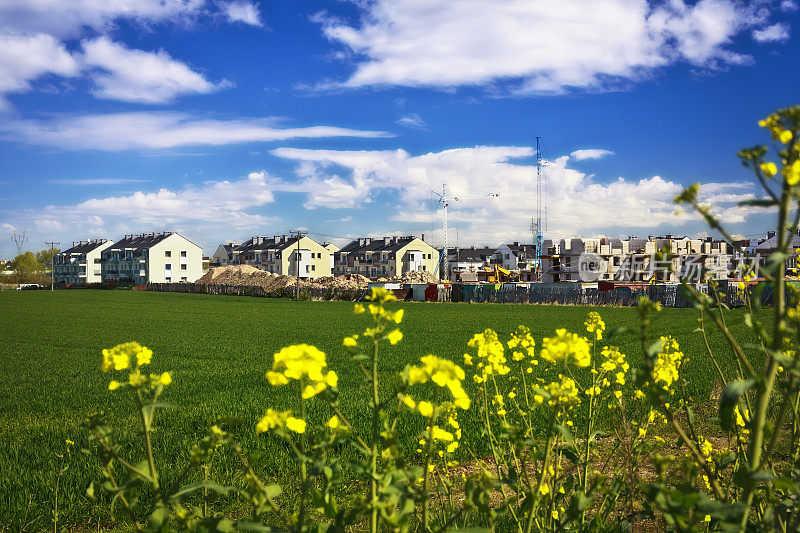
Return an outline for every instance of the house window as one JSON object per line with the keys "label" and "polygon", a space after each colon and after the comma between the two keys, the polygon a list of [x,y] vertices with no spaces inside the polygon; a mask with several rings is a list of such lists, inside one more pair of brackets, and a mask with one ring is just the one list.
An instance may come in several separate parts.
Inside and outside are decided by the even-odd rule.
{"label": "house window", "polygon": [[167,283],[171,283],[172,279],[171,277],[167,277],[165,278]]}
{"label": "house window", "polygon": [[180,256],[183,258],[186,258],[187,256],[187,251],[183,250],[180,252]]}
{"label": "house window", "polygon": [[306,265],[306,272],[307,274],[310,270],[310,266],[308,265]]}
{"label": "house window", "polygon": [[171,265],[172,264],[169,263],[165,264],[165,270],[171,270]]}
{"label": "house window", "polygon": [[424,271],[426,270],[426,266],[424,264],[422,267],[423,272]]}
{"label": "house window", "polygon": [[509,258],[509,254],[505,254],[505,259],[508,260]]}
{"label": "house window", "polygon": [[188,281],[187,280],[187,278],[185,277],[181,277],[181,281],[184,282]]}
{"label": "house window", "polygon": [[181,270],[187,270],[187,265],[184,263],[185,264],[181,264]]}
{"label": "house window", "polygon": [[166,250],[165,253],[165,257],[171,257],[171,252],[170,250]]}
{"label": "house window", "polygon": [[314,271],[315,271],[315,265],[311,265],[311,270]]}

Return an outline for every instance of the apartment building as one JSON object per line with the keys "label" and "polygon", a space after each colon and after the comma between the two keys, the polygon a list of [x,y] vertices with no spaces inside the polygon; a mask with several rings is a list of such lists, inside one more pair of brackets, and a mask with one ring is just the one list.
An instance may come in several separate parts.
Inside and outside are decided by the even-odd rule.
{"label": "apartment building", "polygon": [[448,251],[448,260],[449,270],[447,279],[457,282],[462,281],[477,281],[477,272],[485,267],[495,264],[496,258],[496,249],[487,247],[480,248],[472,247],[467,248],[458,248]]}
{"label": "apartment building", "polygon": [[152,283],[194,282],[203,275],[202,265],[203,257],[201,247],[180,235],[172,232],[133,234],[125,235],[123,239],[104,249],[102,253],[102,275],[104,281],[132,282],[137,285]]}
{"label": "apartment building", "polygon": [[321,244],[329,253],[329,259],[331,275],[334,271],[335,253],[339,251],[341,247],[329,242],[325,242]]}
{"label": "apartment building", "polygon": [[299,237],[281,236],[275,236],[267,242],[261,243],[259,248],[264,250],[261,255],[261,261],[258,268],[281,275],[298,276],[302,279],[313,279],[331,276],[331,253],[327,248],[306,236]]}
{"label": "apartment building", "polygon": [[97,240],[75,241],[71,247],[55,255],[53,259],[53,278],[55,283],[75,284],[98,283],[102,281],[101,252],[112,245],[113,241],[106,239],[95,239]]}
{"label": "apartment building", "polygon": [[[313,279],[331,275],[332,269],[331,249],[337,249],[334,245],[327,243],[327,247],[306,236],[302,236],[299,240],[294,236],[276,235],[271,237],[263,236],[255,236],[240,244],[229,249],[224,249],[227,256],[227,264],[238,264],[249,265],[264,271],[282,275],[298,276],[303,279]],[[222,249],[227,245],[219,245],[218,252],[223,255]]]}
{"label": "apartment building", "polygon": [[521,244],[517,241],[510,244],[501,244],[495,251],[497,265],[509,270],[529,270],[535,267],[535,261],[536,257],[535,250],[535,246],[531,244]]}
{"label": "apartment building", "polygon": [[[712,238],[696,239],[668,235],[661,237],[650,236],[645,238],[630,237],[626,239],[608,238],[574,238],[557,241],[549,239],[544,241],[543,270],[543,282],[575,281],[646,281],[654,278],[659,281],[676,282],[687,276],[699,279],[699,275],[709,275],[715,279],[724,279],[728,278],[731,261],[731,249],[727,243]],[[668,249],[671,257],[658,258],[656,253]]]}
{"label": "apartment building", "polygon": [[439,263],[440,253],[434,248],[421,239],[414,236],[390,236],[381,238],[372,238],[368,237],[356,239],[342,248],[334,254],[334,271],[335,275],[354,273],[360,274],[374,279],[382,277],[397,278],[408,272],[427,272],[439,276]]}
{"label": "apartment building", "polygon": [[209,265],[213,267],[224,266],[233,263],[233,250],[243,243],[238,242],[229,242],[224,244],[220,244],[210,259]]}

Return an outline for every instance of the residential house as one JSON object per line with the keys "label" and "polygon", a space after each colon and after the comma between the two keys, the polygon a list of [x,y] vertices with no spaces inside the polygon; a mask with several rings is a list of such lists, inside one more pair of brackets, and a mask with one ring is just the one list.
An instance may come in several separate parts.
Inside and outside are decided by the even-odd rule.
{"label": "residential house", "polygon": [[333,274],[334,270],[335,253],[339,251],[340,247],[330,242],[325,242],[321,244],[329,253],[330,264],[331,274]]}
{"label": "residential house", "polygon": [[77,241],[69,248],[55,255],[53,259],[53,278],[55,283],[75,284],[98,283],[102,281],[101,252],[112,245],[113,241],[106,239],[94,239],[96,240]]}
{"label": "residential house", "polygon": [[177,233],[169,232],[134,234],[125,235],[123,239],[106,248],[102,253],[102,276],[104,281],[112,281],[131,282],[137,285],[157,283],[193,282],[202,276],[202,248]]}
{"label": "residential house", "polygon": [[487,247],[481,248],[477,248],[473,246],[468,248],[456,248],[448,251],[448,264],[449,266],[448,279],[455,282],[470,281],[476,281],[478,271],[494,263],[496,249]]}
{"label": "residential house", "polygon": [[390,236],[381,238],[373,238],[367,237],[357,239],[348,244],[335,253],[334,270],[335,275],[355,273],[375,279],[383,277],[390,278],[397,278],[409,272],[428,272],[434,275],[439,275],[439,252],[421,239],[414,236]]}
{"label": "residential house", "polygon": [[233,251],[235,248],[241,245],[241,243],[235,242],[227,242],[229,243],[220,244],[210,259],[210,266],[214,267],[225,266],[234,262],[233,259],[234,258]]}
{"label": "residential house", "polygon": [[[308,236],[296,237],[281,235],[268,240],[257,245],[261,252],[260,263],[256,266],[263,270],[281,275],[298,276],[302,279],[313,279],[331,276],[331,251]],[[249,250],[246,254],[252,254]]]}

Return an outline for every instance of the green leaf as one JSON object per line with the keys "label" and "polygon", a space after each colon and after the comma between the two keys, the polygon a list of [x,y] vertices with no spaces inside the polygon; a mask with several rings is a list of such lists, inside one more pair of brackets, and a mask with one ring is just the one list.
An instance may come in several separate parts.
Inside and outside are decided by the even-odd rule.
{"label": "green leaf", "polygon": [[210,480],[201,480],[185,486],[170,497],[172,499],[178,499],[188,494],[204,488],[221,495],[225,495],[235,490],[234,487],[220,485],[220,484]]}
{"label": "green leaf", "polygon": [[777,205],[779,203],[771,199],[752,199],[748,200],[742,201],[737,204],[740,206],[748,206],[769,207]]}
{"label": "green leaf", "polygon": [[273,499],[280,495],[282,493],[282,489],[280,485],[276,484],[272,484],[264,487],[264,493],[268,498]]}
{"label": "green leaf", "polygon": [[270,533],[276,530],[268,526],[258,523],[250,521],[239,521],[234,524],[234,530],[239,531],[261,533]]}
{"label": "green leaf", "polygon": [[555,426],[560,435],[564,438],[565,442],[571,446],[575,446],[573,438],[569,429],[565,426],[560,424],[556,424]]}
{"label": "green leaf", "polygon": [[720,425],[722,429],[729,432],[733,427],[733,409],[739,402],[740,398],[746,391],[752,387],[755,382],[753,379],[743,381],[739,380],[728,383],[723,392],[720,399],[720,406],[719,410],[720,416]]}

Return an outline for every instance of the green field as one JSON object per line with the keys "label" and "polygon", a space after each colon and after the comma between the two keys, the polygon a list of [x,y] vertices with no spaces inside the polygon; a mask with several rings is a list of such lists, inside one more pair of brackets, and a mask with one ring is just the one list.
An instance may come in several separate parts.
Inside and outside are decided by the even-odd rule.
{"label": "green field", "polygon": [[[121,442],[131,449],[138,442],[133,406],[119,401],[120,396],[105,391],[110,377],[99,372],[101,349],[134,339],[154,350],[154,371],[171,370],[174,380],[163,399],[178,405],[157,422],[156,449],[163,480],[167,480],[185,463],[186,451],[219,416],[236,416],[248,424],[241,432],[246,448],[264,452],[259,468],[268,477],[291,482],[292,475],[283,446],[265,436],[254,436],[252,427],[267,407],[286,408],[283,389],[271,388],[262,377],[272,362],[272,354],[283,346],[303,342],[314,344],[327,353],[330,367],[339,373],[342,407],[352,420],[363,422],[370,409],[363,377],[341,348],[341,337],[364,330],[366,318],[352,314],[352,304],[340,302],[295,302],[291,300],[119,291],[0,292],[0,404],[0,531],[36,530],[51,527],[56,474],[66,439],[75,440],[77,449],[88,443],[81,425],[85,415],[100,408],[109,412]],[[404,303],[403,341],[382,355],[381,371],[387,378],[429,352],[461,362],[470,335],[489,327],[506,337],[521,323],[531,328],[537,341],[560,327],[582,332],[588,307],[479,304],[442,304]],[[83,492],[99,471],[93,459],[76,450],[69,456],[59,491],[62,522],[88,530],[113,523],[105,505],[88,500]],[[690,358],[684,372],[691,380],[690,393],[706,399],[714,387],[715,371],[700,347],[695,310],[665,309],[655,324],[655,333],[675,335]],[[607,327],[626,326],[632,331],[614,341],[635,363],[641,360],[635,308],[601,308]],[[229,477],[235,465],[224,453],[215,464],[215,474]],[[733,333],[744,335],[741,310],[728,312]],[[712,348],[729,360],[730,352],[719,335],[711,335]],[[468,436],[477,426],[477,414],[467,413],[461,422]],[[411,418],[401,427],[409,442],[421,427]],[[310,418],[328,417],[327,411],[312,412]],[[480,438],[471,439],[480,454]]]}

